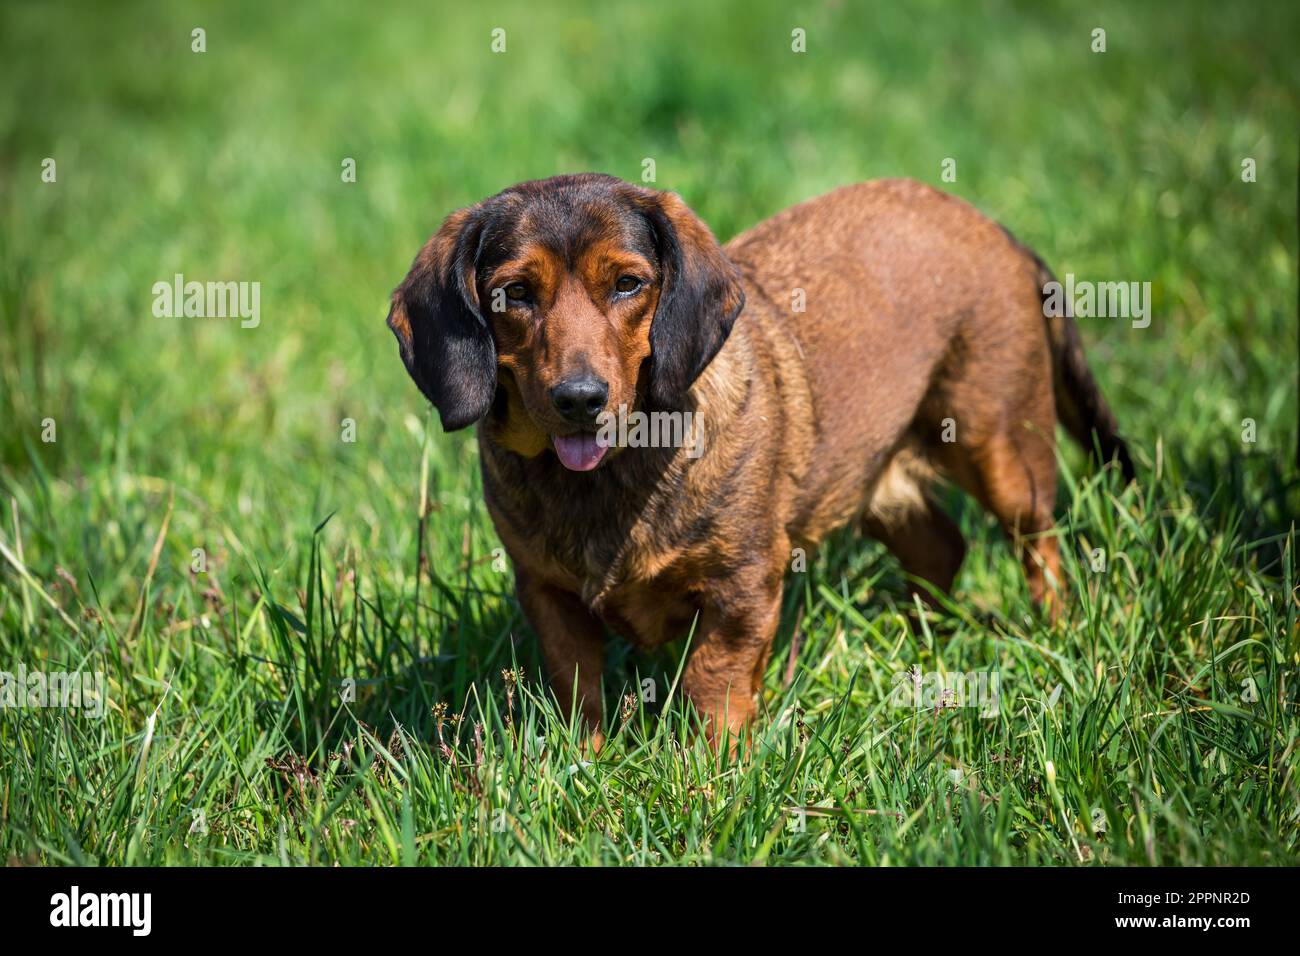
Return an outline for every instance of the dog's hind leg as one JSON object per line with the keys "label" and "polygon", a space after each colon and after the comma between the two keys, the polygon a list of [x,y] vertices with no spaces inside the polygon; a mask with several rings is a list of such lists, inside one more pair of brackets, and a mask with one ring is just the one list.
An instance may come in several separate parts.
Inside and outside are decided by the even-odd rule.
{"label": "dog's hind leg", "polygon": [[965,555],[966,547],[962,534],[950,517],[932,500],[926,489],[935,476],[931,463],[913,447],[905,446],[896,453],[877,479],[861,524],[864,532],[883,543],[899,561],[906,575],[925,583],[909,582],[909,590],[933,607],[937,604],[936,595],[949,593]]}
{"label": "dog's hind leg", "polygon": [[885,518],[869,513],[862,521],[864,532],[881,542],[894,554],[909,577],[928,583],[929,588],[911,581],[908,588],[932,607],[937,605],[935,594],[949,593],[965,555],[966,547],[963,536],[953,520],[926,496],[919,506]]}
{"label": "dog's hind leg", "polygon": [[1018,430],[1003,429],[978,444],[952,456],[950,469],[957,482],[995,516],[1020,557],[1031,598],[1036,604],[1045,604],[1054,618],[1059,610],[1055,590],[1061,581],[1058,540],[1053,533],[1056,474],[1053,440],[1054,419],[1048,402],[1045,414],[1034,415]]}

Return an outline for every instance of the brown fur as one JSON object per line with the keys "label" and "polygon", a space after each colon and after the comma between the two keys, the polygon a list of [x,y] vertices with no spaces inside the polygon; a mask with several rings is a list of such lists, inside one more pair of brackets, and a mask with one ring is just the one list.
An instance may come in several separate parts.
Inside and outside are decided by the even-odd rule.
{"label": "brown fur", "polygon": [[[889,546],[909,574],[939,591],[950,589],[966,548],[956,527],[928,495],[934,476],[947,475],[995,515],[1019,551],[1033,599],[1047,601],[1061,576],[1053,522],[1057,402],[1072,434],[1132,469],[1112,416],[1092,382],[1070,317],[1043,318],[1041,261],[966,203],[912,181],[892,180],[850,186],[786,210],[727,243],[724,251],[678,197],[591,175],[525,183],[452,217],[422,251],[394,298],[390,321],[410,371],[451,429],[477,420],[486,500],[496,528],[515,564],[519,599],[536,632],[557,696],[567,706],[572,699],[598,735],[605,628],[647,648],[696,630],[682,685],[714,735],[740,733],[752,714],[778,621],[784,576],[795,548],[812,549],[834,529],[853,522]],[[550,436],[573,431],[550,407],[547,391],[576,370],[592,371],[609,384],[609,407],[688,409],[704,418],[705,453],[694,460],[681,448],[615,449],[593,472],[570,472],[558,462]],[[532,302],[494,314],[484,302],[516,277],[528,285]],[[611,285],[628,272],[647,279],[631,299],[612,299]],[[806,295],[806,312],[792,310],[796,289]],[[950,419],[956,441],[941,439]]]}

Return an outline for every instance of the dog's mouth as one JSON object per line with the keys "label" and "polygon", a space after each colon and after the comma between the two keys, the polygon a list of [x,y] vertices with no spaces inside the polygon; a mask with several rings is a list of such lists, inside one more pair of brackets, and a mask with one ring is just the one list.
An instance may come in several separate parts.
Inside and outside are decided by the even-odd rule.
{"label": "dog's mouth", "polygon": [[580,432],[569,435],[552,435],[552,442],[557,456],[564,467],[570,470],[582,472],[594,470],[601,462],[609,448],[598,442],[596,433]]}

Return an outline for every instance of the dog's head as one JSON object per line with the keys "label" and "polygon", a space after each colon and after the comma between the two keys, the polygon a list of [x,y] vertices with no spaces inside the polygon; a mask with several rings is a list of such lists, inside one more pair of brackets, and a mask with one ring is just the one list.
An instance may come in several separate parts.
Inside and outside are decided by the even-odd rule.
{"label": "dog's head", "polygon": [[736,272],[710,232],[676,195],[640,188],[606,175],[584,174],[523,183],[450,216],[418,254],[406,278],[394,293],[388,320],[409,373],[437,410],[446,431],[463,428],[494,412],[493,440],[530,458],[552,447],[566,466],[579,471],[597,467],[606,451],[594,441],[601,412],[679,408],[691,385],[723,345],[745,300]]}

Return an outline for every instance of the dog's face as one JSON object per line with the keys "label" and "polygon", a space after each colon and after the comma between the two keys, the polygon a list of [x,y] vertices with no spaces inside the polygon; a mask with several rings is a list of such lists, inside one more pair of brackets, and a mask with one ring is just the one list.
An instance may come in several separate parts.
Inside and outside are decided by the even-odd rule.
{"label": "dog's face", "polygon": [[394,293],[388,320],[409,373],[437,409],[445,430],[462,428],[493,412],[492,441],[530,458],[551,448],[567,468],[586,471],[599,466],[607,451],[595,440],[601,414],[648,407],[678,408],[695,379],[722,346],[745,299],[734,269],[705,225],[674,195],[640,188],[607,176],[588,174],[523,183],[451,216],[419,253],[407,277]]}

